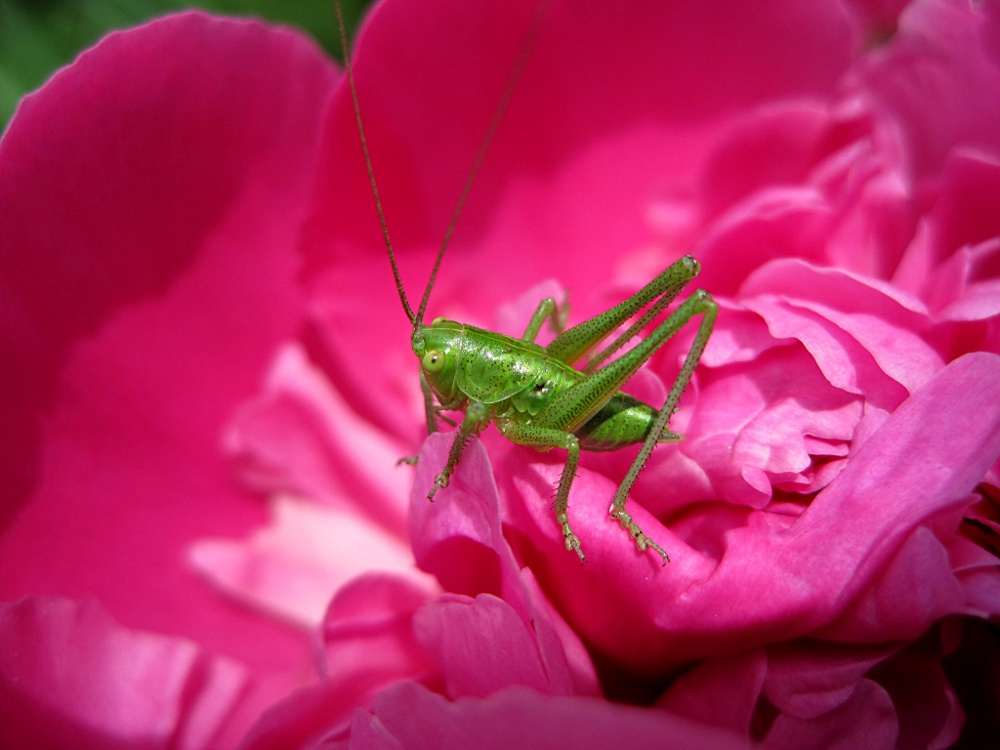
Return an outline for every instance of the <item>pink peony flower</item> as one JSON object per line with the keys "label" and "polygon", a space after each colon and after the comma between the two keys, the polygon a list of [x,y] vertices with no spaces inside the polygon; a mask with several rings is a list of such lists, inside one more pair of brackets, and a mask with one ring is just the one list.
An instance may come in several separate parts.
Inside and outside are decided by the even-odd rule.
{"label": "pink peony flower", "polygon": [[[428,504],[425,496],[451,445],[448,433],[425,437],[408,324],[393,287],[344,80],[307,44],[291,33],[189,13],[110,37],[25,101],[0,144],[0,236],[4,237],[3,379],[5,523],[0,546],[0,744],[47,746],[435,747],[747,747],[939,747],[989,736],[1000,697],[991,682],[1000,654],[993,626],[1000,615],[997,490],[1000,449],[1000,134],[1000,16],[954,0],[916,0],[909,4],[815,2],[770,4],[639,3],[624,14],[568,2],[546,5],[529,62],[460,220],[427,311],[519,334],[539,297],[569,290],[574,322],[609,307],[688,251],[703,263],[699,284],[721,304],[716,331],[672,425],[686,440],[658,448],[637,483],[628,509],[673,561],[638,551],[606,509],[636,450],[584,455],[569,506],[588,563],[565,551],[549,500],[565,456],[510,446],[491,429],[471,443],[449,487]],[[361,108],[389,224],[410,299],[418,298],[483,135],[539,9],[536,0],[500,4],[394,0],[373,9],[354,53]],[[651,360],[629,388],[661,401],[694,332],[691,325]],[[394,462],[420,449],[415,472]]]}

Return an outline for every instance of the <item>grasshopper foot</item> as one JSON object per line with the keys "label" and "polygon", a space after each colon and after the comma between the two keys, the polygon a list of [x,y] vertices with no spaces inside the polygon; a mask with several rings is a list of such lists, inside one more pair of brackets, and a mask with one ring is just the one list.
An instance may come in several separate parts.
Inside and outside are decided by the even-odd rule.
{"label": "grasshopper foot", "polygon": [[433,485],[428,494],[427,499],[433,502],[434,496],[438,491],[440,489],[444,489],[449,485],[450,475],[448,472],[441,472],[435,479],[434,485]]}
{"label": "grasshopper foot", "polygon": [[567,551],[572,551],[576,553],[582,563],[586,563],[586,558],[582,551],[579,539],[572,531],[569,524],[567,513],[559,513],[557,516],[557,522],[560,523],[565,539],[565,544]]}
{"label": "grasshopper foot", "polygon": [[404,456],[398,459],[395,466],[399,466],[404,464],[410,466],[416,466],[419,461],[419,454],[414,454],[416,455]]}
{"label": "grasshopper foot", "polygon": [[669,562],[669,558],[666,552],[655,542],[643,532],[639,526],[627,512],[612,505],[609,511],[611,517],[617,519],[621,525],[635,541],[637,546],[640,551],[644,551],[648,549],[652,549],[658,553],[663,559],[663,565]]}

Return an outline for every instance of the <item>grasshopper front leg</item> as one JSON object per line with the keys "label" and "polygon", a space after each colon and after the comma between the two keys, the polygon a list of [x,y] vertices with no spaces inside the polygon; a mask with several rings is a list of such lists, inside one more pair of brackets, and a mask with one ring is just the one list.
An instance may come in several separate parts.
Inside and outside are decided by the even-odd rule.
{"label": "grasshopper front leg", "polygon": [[479,432],[488,422],[490,418],[490,411],[487,405],[477,402],[471,402],[467,407],[464,418],[456,431],[445,467],[437,476],[426,498],[432,501],[438,490],[448,486],[450,478],[461,459],[466,444],[470,436]]}
{"label": "grasshopper front leg", "polygon": [[[424,404],[426,422],[428,435],[438,432],[438,418],[454,427],[454,422],[440,413],[444,409],[437,404],[432,390],[422,370],[420,376],[420,383]],[[419,461],[419,453],[398,458],[396,466],[404,464],[415,467]],[[436,492],[437,486],[432,492]]]}

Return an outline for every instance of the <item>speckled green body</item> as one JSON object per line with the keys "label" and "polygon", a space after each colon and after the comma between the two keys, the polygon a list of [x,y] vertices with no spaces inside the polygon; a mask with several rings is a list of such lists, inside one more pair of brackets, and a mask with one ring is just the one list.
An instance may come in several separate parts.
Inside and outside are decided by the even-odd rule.
{"label": "speckled green body", "polygon": [[[440,317],[425,327],[416,315],[411,346],[419,359],[429,432],[435,432],[440,411],[460,410],[464,413],[445,466],[427,495],[431,500],[439,489],[447,487],[469,437],[493,422],[509,441],[543,450],[564,448],[568,456],[553,503],[569,549],[585,560],[580,543],[569,524],[568,501],[581,450],[608,451],[639,443],[643,445],[618,490],[609,512],[632,536],[640,550],[652,548],[667,562],[667,553],[641,530],[625,509],[628,494],[656,444],[682,439],[666,427],[709,339],[718,310],[709,294],[698,289],[633,348],[615,359],[611,357],[648,327],[700,270],[696,261],[688,255],[671,265],[631,297],[607,311],[563,332],[563,319],[553,298],[542,300],[521,340]],[[662,407],[656,408],[621,392],[621,387],[664,343],[695,315],[702,318],[695,340]],[[544,321],[549,319],[559,334],[546,348],[533,343]],[[631,318],[637,319],[606,347],[603,341]],[[579,370],[574,365],[582,360],[588,363]]]}
{"label": "speckled green body", "polygon": [[[463,408],[468,401],[488,405],[494,424],[506,435],[512,423],[550,427],[556,426],[546,414],[559,395],[567,393],[587,379],[587,375],[547,353],[545,348],[537,344],[447,319],[438,319],[423,329],[424,351],[414,350],[422,359],[427,350],[442,352],[444,365],[434,373],[425,369],[424,376],[440,403],[454,409]],[[622,392],[611,393],[608,402],[574,431],[581,449],[591,451],[609,451],[644,442],[660,410]],[[661,440],[680,439],[670,433],[665,433]]]}

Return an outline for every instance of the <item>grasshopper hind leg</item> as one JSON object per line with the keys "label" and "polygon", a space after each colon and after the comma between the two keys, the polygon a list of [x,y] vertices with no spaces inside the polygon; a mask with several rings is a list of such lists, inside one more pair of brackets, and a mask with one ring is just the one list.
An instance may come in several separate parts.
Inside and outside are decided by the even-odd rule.
{"label": "grasshopper hind leg", "polygon": [[669,560],[667,553],[646,534],[625,510],[628,496],[637,478],[650,456],[654,447],[667,435],[679,440],[681,436],[666,431],[668,421],[676,409],[679,400],[690,380],[710,337],[718,311],[717,305],[707,292],[698,290],[663,324],[664,328],[678,328],[696,315],[702,316],[698,331],[691,347],[662,407],[652,425],[643,445],[617,491],[609,512],[634,539],[639,550],[653,549],[662,557],[665,565]]}

